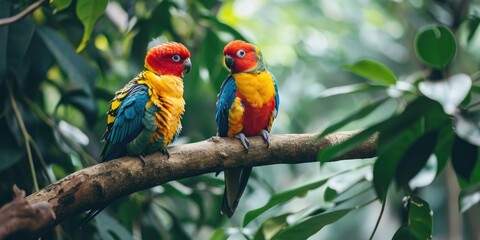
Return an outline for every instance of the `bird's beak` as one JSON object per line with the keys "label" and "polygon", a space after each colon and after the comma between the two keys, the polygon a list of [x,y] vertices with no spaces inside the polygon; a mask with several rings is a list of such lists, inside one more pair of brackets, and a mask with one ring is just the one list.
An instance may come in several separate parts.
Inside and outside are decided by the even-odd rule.
{"label": "bird's beak", "polygon": [[225,62],[225,66],[226,64],[227,68],[232,69],[235,65],[235,61],[231,56],[227,54],[227,56],[226,54],[224,60]]}
{"label": "bird's beak", "polygon": [[191,69],[191,62],[190,58],[189,58],[185,59],[185,60],[183,64],[183,72],[184,74],[188,73]]}

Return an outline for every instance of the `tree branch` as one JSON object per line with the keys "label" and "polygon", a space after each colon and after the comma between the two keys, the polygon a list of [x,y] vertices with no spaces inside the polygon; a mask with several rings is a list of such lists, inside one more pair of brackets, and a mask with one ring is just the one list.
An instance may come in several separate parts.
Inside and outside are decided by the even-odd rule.
{"label": "tree branch", "polygon": [[7,18],[4,18],[0,19],[0,26],[10,24],[15,22],[18,21],[32,12],[41,6],[44,3],[48,1],[46,0],[40,0],[32,4],[28,7],[22,11],[15,15]]}
{"label": "tree branch", "polygon": [[[315,134],[302,134],[272,135],[270,148],[266,146],[261,137],[250,137],[250,148],[247,155],[237,139],[213,137],[205,141],[170,147],[171,158],[167,159],[162,153],[156,153],[145,157],[145,167],[138,157],[125,157],[96,165],[76,172],[54,183],[27,197],[27,200],[31,203],[46,201],[51,204],[56,215],[56,223],[69,216],[80,213],[120,197],[170,181],[202,174],[222,171],[227,168],[246,166],[256,166],[276,164],[293,164],[309,162],[315,162],[318,151],[346,140],[358,132],[338,132],[317,140]],[[353,150],[333,160],[368,158],[374,157],[376,153],[376,137],[372,137]]]}
{"label": "tree branch", "polygon": [[13,190],[15,197],[11,202],[6,204],[0,208],[0,239],[4,239],[8,237],[18,239],[24,239],[29,238],[29,236],[41,229],[54,222],[55,215],[50,204],[44,201],[37,202],[31,205],[26,201],[25,196],[26,196],[25,191],[21,190],[14,184]]}

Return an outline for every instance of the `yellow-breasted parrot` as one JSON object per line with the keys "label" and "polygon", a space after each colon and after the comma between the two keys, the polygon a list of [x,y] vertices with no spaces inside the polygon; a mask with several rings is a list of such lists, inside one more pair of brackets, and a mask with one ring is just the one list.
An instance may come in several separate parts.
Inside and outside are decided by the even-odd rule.
{"label": "yellow-breasted parrot", "polygon": [[[234,137],[240,140],[246,152],[248,152],[249,144],[247,137],[261,135],[268,147],[270,143],[270,138],[269,133],[279,108],[279,98],[278,87],[274,75],[267,70],[262,54],[257,47],[249,43],[239,40],[234,40],[226,45],[224,49],[224,58],[225,64],[231,72],[221,86],[217,101],[216,114],[216,121],[218,129],[218,135],[222,137]],[[245,189],[253,167],[246,167],[233,169],[225,170],[225,191],[222,206],[222,212],[230,218],[233,214],[238,204],[239,200]]]}
{"label": "yellow-breasted parrot", "polygon": [[[143,156],[160,150],[169,157],[167,146],[176,139],[182,128],[180,120],[184,112],[185,102],[183,98],[183,77],[191,68],[190,53],[184,45],[174,42],[167,42],[159,44],[154,43],[146,55],[144,65],[145,69],[129,82],[120,90],[116,92],[107,113],[107,128],[102,137],[104,144],[100,155],[103,161],[107,161],[128,155],[139,156],[144,164]],[[97,209],[92,209],[82,221],[81,226],[91,220],[109,204],[107,203]]]}

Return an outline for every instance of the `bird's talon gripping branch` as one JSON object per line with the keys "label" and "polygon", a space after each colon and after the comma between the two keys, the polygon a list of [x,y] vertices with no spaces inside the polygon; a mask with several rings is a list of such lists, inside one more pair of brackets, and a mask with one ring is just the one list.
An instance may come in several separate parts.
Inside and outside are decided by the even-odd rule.
{"label": "bird's talon gripping branch", "polygon": [[267,145],[268,148],[270,144],[270,135],[268,131],[264,129],[261,131],[261,135],[264,140],[264,141]]}
{"label": "bird's talon gripping branch", "polygon": [[144,167],[146,164],[145,159],[143,154],[141,154],[138,156],[142,163],[142,167]]}
{"label": "bird's talon gripping branch", "polygon": [[239,139],[241,142],[243,146],[246,153],[248,153],[249,147],[249,142],[245,135],[242,133],[238,133],[240,134],[235,135],[235,138]]}
{"label": "bird's talon gripping branch", "polygon": [[161,150],[163,154],[167,156],[167,159],[169,159],[171,155],[170,154],[169,150],[167,148],[163,148],[165,149]]}

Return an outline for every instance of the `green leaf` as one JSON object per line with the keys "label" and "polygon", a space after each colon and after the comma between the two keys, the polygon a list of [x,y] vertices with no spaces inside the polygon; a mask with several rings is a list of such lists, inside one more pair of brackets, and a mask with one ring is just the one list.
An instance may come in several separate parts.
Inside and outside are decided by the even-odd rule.
{"label": "green leaf", "polygon": [[81,43],[77,48],[77,53],[83,50],[88,42],[94,26],[99,17],[103,15],[108,3],[108,0],[78,0],[76,7],[76,12],[77,16],[82,23],[84,27],[84,32]]}
{"label": "green leaf", "polygon": [[257,209],[250,211],[246,213],[243,222],[244,227],[254,219],[266,211],[273,207],[277,205],[282,204],[298,196],[302,196],[309,191],[317,188],[325,184],[328,179],[324,179],[299,187],[289,190],[283,192],[279,192],[272,195],[267,203],[263,206]]}
{"label": "green leaf", "polygon": [[480,184],[478,184],[461,190],[460,194],[459,195],[459,210],[462,214],[468,210],[480,202]]}
{"label": "green leaf", "polygon": [[386,85],[387,86],[391,85],[395,85],[397,80],[393,72],[387,67],[383,64],[371,59],[366,59],[355,62],[357,63],[349,65],[345,65],[343,68],[353,73],[365,78],[373,80],[382,85]]}
{"label": "green leaf", "polygon": [[210,237],[209,240],[223,240],[227,239],[227,235],[225,231],[225,229],[221,228],[217,228],[219,229],[216,229]]}
{"label": "green leaf", "polygon": [[435,148],[434,152],[437,158],[437,166],[436,177],[440,174],[450,157],[453,141],[455,136],[453,132],[452,126],[450,124],[446,124],[445,126],[441,128],[439,134],[439,138],[437,142],[437,146]]}
{"label": "green leaf", "polygon": [[381,90],[385,90],[386,86],[373,85],[366,83],[359,83],[357,84],[346,85],[342,86],[329,88],[322,91],[321,91],[317,97],[322,98],[323,98],[340,95],[345,94],[357,93],[362,92],[371,92]]}
{"label": "green leaf", "polygon": [[335,222],[349,213],[353,209],[342,209],[328,212],[324,212],[320,214],[309,217],[304,220],[284,229],[275,235],[273,239],[306,239],[319,231],[324,227],[330,224]]}
{"label": "green leaf", "polygon": [[408,125],[408,128],[399,130],[393,138],[382,132],[379,134],[378,143],[378,158],[374,165],[373,176],[373,183],[379,199],[385,199],[390,184],[394,178],[398,166],[403,156],[403,153],[406,152],[411,145],[422,134],[422,128],[421,121],[419,119],[413,124]]}
{"label": "green leaf", "polygon": [[282,215],[270,218],[264,221],[261,226],[257,231],[254,237],[254,240],[261,240],[270,239],[274,236],[280,231],[284,228],[288,226],[287,219],[287,217],[291,214],[287,213]]}
{"label": "green leaf", "polygon": [[415,239],[421,240],[428,239],[432,239],[432,227],[433,223],[432,218],[432,212],[428,203],[422,199],[414,195],[407,196],[408,219],[407,224],[403,226],[397,231],[393,237],[394,240]]}
{"label": "green leaf", "polygon": [[363,118],[367,116],[381,105],[388,100],[389,100],[389,98],[385,98],[383,99],[363,107],[357,111],[343,119],[331,125],[324,130],[319,136],[319,138],[320,138],[329,134],[356,120],[362,119]]}
{"label": "green leaf", "polygon": [[396,183],[400,186],[407,184],[412,178],[416,176],[425,165],[427,161],[431,155],[434,149],[438,139],[438,131],[433,131],[423,135],[410,146],[401,159],[397,168],[395,177]]}
{"label": "green leaf", "polygon": [[464,180],[469,181],[472,173],[477,162],[478,156],[478,146],[473,145],[459,137],[455,135],[455,139],[453,143],[452,152],[452,164],[455,171],[457,175],[463,178]]}
{"label": "green leaf", "polygon": [[456,74],[444,80],[432,81],[427,80],[419,83],[418,87],[421,93],[429,98],[438,102],[443,106],[444,111],[448,114],[454,114],[457,108],[468,95],[469,94],[472,83],[470,76],[463,74]]}
{"label": "green leaf", "polygon": [[122,240],[132,240],[134,239],[132,235],[115,219],[111,217],[107,214],[104,212],[102,212],[95,217],[97,230],[98,230],[99,234],[103,240],[113,240],[117,239]]}
{"label": "green leaf", "polygon": [[0,130],[3,136],[0,139],[0,172],[10,167],[14,164],[18,162],[25,155],[25,151],[24,147],[18,145],[12,133],[15,130],[17,135],[21,135],[20,131],[15,129],[7,129],[8,127],[2,120]]}
{"label": "green leaf", "polygon": [[[24,57],[28,57],[30,56],[25,56],[28,49],[33,36],[35,30],[35,26],[31,18],[27,17],[9,26],[7,55],[8,61],[8,67],[15,72],[22,71],[20,70],[27,71],[24,69],[29,69],[25,62]],[[25,76],[26,72],[22,74]]]}
{"label": "green leaf", "polygon": [[[0,87],[6,78],[7,70],[7,51],[8,33],[9,25],[3,25],[5,26],[0,26]],[[10,2],[8,1],[0,1],[0,18],[5,18],[9,16],[10,12]]]}
{"label": "green leaf", "polygon": [[50,4],[54,6],[54,13],[56,13],[65,9],[71,5],[72,0],[51,0],[50,3]]}
{"label": "green leaf", "polygon": [[377,141],[378,145],[378,158],[374,166],[374,172],[373,181],[376,192],[380,199],[384,199],[386,195],[389,186],[395,175],[398,165],[401,161],[404,155],[414,142],[424,134],[434,131],[449,122],[448,116],[444,114],[439,104],[424,97],[420,97],[409,104],[403,113],[390,119],[386,120],[383,127],[380,131],[379,137]]}
{"label": "green leaf", "polygon": [[91,66],[84,58],[77,54],[71,44],[69,43],[55,31],[47,27],[38,27],[36,30],[42,41],[56,60],[62,70],[66,72],[71,81],[69,81],[67,86],[64,86],[65,93],[62,97],[62,102],[71,104],[79,108],[86,116],[91,125],[94,121],[97,113],[96,110],[96,104],[93,95],[93,91],[95,83],[98,77],[98,73],[96,69]]}
{"label": "green leaf", "polygon": [[455,131],[458,136],[470,143],[474,145],[480,146],[480,111],[472,111],[470,112],[466,111],[462,111],[455,115],[455,122],[454,120]]}
{"label": "green leaf", "polygon": [[467,42],[470,42],[473,37],[475,34],[477,30],[480,23],[480,19],[478,16],[472,15],[468,17],[467,21],[469,33],[468,35]]}
{"label": "green leaf", "polygon": [[445,68],[453,59],[455,55],[456,51],[456,41],[454,36],[452,32],[446,27],[442,25],[435,25],[426,27],[418,32],[415,41],[415,51],[418,59],[425,64],[432,67],[440,69]]}
{"label": "green leaf", "polygon": [[381,122],[369,127],[360,132],[346,140],[340,143],[327,148],[320,151],[316,159],[322,164],[335,158],[353,149],[354,147],[363,142],[368,138],[375,134],[377,131],[383,127],[384,122]]}

